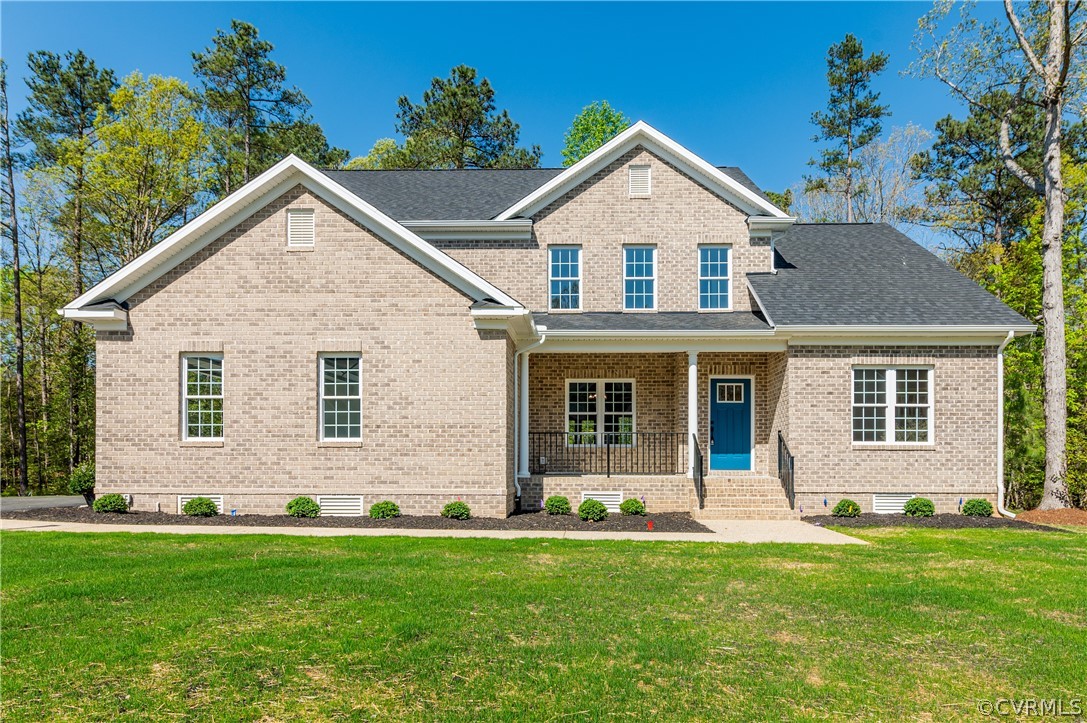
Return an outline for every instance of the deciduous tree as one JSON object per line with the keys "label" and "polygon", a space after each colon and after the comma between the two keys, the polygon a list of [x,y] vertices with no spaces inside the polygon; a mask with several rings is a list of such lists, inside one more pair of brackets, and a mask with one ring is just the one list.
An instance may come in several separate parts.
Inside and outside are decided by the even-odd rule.
{"label": "deciduous tree", "polygon": [[603,145],[631,125],[631,121],[620,111],[614,108],[606,101],[596,101],[584,107],[574,118],[564,137],[564,147],[562,151],[564,167],[572,165]]}

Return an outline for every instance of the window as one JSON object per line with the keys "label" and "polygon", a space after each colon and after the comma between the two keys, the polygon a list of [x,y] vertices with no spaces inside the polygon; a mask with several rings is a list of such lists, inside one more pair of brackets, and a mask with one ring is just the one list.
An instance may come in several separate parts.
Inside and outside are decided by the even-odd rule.
{"label": "window", "polygon": [[320,358],[321,376],[321,439],[332,441],[352,441],[361,439],[361,406],[360,359],[359,355],[345,356],[326,355]]}
{"label": "window", "polygon": [[717,402],[722,403],[744,403],[744,384],[741,382],[736,383],[728,382],[720,382],[717,387]]}
{"label": "window", "polygon": [[217,441],[223,439],[223,361],[220,355],[189,355],[182,358],[183,392],[183,440],[206,440]]}
{"label": "window", "polygon": [[549,281],[550,309],[557,310],[580,309],[580,282],[581,278],[580,255],[580,247],[570,246],[550,248]]}
{"label": "window", "polygon": [[700,246],[699,251],[699,309],[704,310],[730,310],[730,246]]}
{"label": "window", "polygon": [[[927,443],[931,441],[931,402],[932,368],[853,368],[853,441],[864,443]],[[893,437],[888,438],[888,420],[893,423]]]}
{"label": "window", "polygon": [[295,248],[300,248],[312,247],[315,242],[315,226],[314,211],[310,209],[289,209],[287,213],[287,237],[288,247]]}
{"label": "window", "polygon": [[627,380],[567,380],[567,444],[571,446],[630,445],[634,442],[634,382]]}
{"label": "window", "polygon": [[626,246],[624,250],[624,309],[632,310],[655,309],[655,247],[649,246]]}
{"label": "window", "polygon": [[628,183],[629,191],[629,195],[633,197],[646,197],[651,195],[651,167],[647,165],[631,165],[629,168],[629,178]]}

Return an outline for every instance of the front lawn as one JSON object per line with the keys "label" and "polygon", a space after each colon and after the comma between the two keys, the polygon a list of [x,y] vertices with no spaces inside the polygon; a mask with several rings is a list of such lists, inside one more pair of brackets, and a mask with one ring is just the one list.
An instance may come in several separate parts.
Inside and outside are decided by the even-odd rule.
{"label": "front lawn", "polygon": [[1087,676],[1087,535],[1009,530],[882,529],[856,532],[870,547],[539,540],[202,536],[4,532],[0,544],[1,717],[6,720],[95,719],[334,720],[381,719],[499,720],[698,719],[979,719],[978,698],[1084,698]]}

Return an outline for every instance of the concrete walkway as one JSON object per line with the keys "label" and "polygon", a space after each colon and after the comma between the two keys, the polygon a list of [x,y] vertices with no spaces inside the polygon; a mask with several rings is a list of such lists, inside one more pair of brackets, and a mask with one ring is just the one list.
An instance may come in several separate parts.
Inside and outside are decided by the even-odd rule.
{"label": "concrete walkway", "polygon": [[676,541],[727,543],[757,543],[868,544],[861,540],[800,521],[702,521],[714,534],[694,533],[494,530],[439,530],[380,528],[264,527],[227,527],[196,525],[137,525],[73,523],[0,519],[0,531],[99,532],[164,533],[183,534],[272,534],[326,537],[353,536],[371,537],[384,536],[520,539],[535,538],[589,540]]}
{"label": "concrete walkway", "polygon": [[0,511],[17,511],[48,508],[65,507],[78,507],[87,504],[82,496],[64,496],[54,495],[52,496],[29,496],[25,497],[11,496],[0,497]]}

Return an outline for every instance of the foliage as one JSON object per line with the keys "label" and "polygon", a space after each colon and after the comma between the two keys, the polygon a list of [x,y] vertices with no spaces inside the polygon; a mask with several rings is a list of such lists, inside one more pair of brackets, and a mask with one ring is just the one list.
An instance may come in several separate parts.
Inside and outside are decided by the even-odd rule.
{"label": "foliage", "polygon": [[972,516],[987,517],[992,516],[994,509],[992,504],[988,500],[977,498],[966,500],[961,509],[963,515]]}
{"label": "foliage", "polygon": [[631,516],[635,515],[642,516],[646,515],[646,505],[640,500],[635,498],[631,498],[623,501],[620,505],[620,510],[623,515]]}
{"label": "foliage", "polygon": [[571,166],[603,145],[631,125],[630,119],[622,112],[614,108],[606,101],[596,101],[584,107],[573,120],[564,137],[564,147],[562,151],[564,166]]}
{"label": "foliage", "polygon": [[791,189],[787,189],[783,192],[778,192],[767,190],[765,193],[772,203],[787,214],[792,213],[794,201],[794,191]]}
{"label": "foliage", "polygon": [[287,503],[285,510],[287,515],[297,518],[316,518],[320,516],[320,506],[315,500],[308,496],[298,496]]}
{"label": "foliage", "polygon": [[555,495],[547,498],[544,504],[544,508],[549,515],[565,515],[570,514],[572,508],[568,497]]}
{"label": "foliage", "polygon": [[407,166],[408,162],[404,156],[403,150],[393,138],[383,138],[376,141],[367,155],[353,158],[344,165],[344,170],[382,170],[402,168]]}
{"label": "foliage", "polygon": [[468,520],[471,516],[470,508],[466,503],[459,501],[455,501],[449,503],[444,506],[441,512],[441,516],[448,518],[460,520]]}
{"label": "foliage", "polygon": [[398,505],[394,502],[386,500],[377,502],[370,507],[369,516],[374,519],[387,519],[401,517],[401,511]]}
{"label": "foliage", "polygon": [[194,497],[186,502],[182,509],[183,513],[188,516],[205,517],[217,516],[219,513],[218,508],[212,499],[205,497]]}
{"label": "foliage", "polygon": [[929,499],[921,497],[913,497],[904,504],[903,513],[909,517],[932,517],[935,513],[935,504]]}
{"label": "foliage", "polygon": [[102,496],[94,500],[92,507],[95,513],[128,513],[128,505],[124,497],[120,494],[114,493],[110,493]]}
{"label": "foliage", "polygon": [[581,520],[591,522],[595,522],[605,520],[610,515],[604,504],[592,498],[583,501],[578,508],[578,515]]}
{"label": "foliage", "polygon": [[832,515],[836,517],[856,517],[860,515],[861,511],[860,507],[855,501],[848,499],[841,499],[835,506],[832,511]]}
{"label": "foliage", "polygon": [[82,495],[90,505],[94,500],[95,476],[95,467],[93,462],[85,461],[78,466],[71,474],[69,479],[68,490],[73,495]]}

